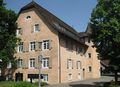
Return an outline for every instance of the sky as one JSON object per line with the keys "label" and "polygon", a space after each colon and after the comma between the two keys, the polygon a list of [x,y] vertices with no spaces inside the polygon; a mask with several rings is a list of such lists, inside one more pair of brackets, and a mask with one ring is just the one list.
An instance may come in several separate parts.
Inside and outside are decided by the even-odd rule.
{"label": "sky", "polygon": [[[93,7],[94,9],[97,3],[97,0],[34,0],[36,2],[44,8],[46,9],[53,14],[69,25],[73,27],[76,31],[80,32],[84,32],[86,29],[91,16],[91,11],[92,13]],[[17,14],[21,8],[32,1],[32,0],[4,0],[6,4],[6,6],[7,8],[12,10],[16,12]]]}

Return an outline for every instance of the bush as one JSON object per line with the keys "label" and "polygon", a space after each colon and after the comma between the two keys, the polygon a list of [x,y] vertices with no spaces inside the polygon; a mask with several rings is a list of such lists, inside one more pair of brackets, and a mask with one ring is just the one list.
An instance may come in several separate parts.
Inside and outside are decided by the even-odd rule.
{"label": "bush", "polygon": [[[44,86],[49,85],[45,82],[43,82],[42,81],[41,86]],[[34,84],[38,85],[40,83],[37,82]]]}
{"label": "bush", "polygon": [[112,82],[108,82],[104,84],[104,87],[120,87],[120,85],[116,85],[114,81],[110,81]]}
{"label": "bush", "polygon": [[[27,82],[17,81],[19,82],[7,81],[2,81],[4,82],[0,82],[0,87],[38,87],[38,83],[33,83]],[[48,83],[43,82],[41,83],[42,87],[43,87],[49,84],[46,84]]]}
{"label": "bush", "polygon": [[36,85],[28,82],[15,82],[13,86],[11,87],[38,87]]}
{"label": "bush", "polygon": [[0,76],[0,81],[5,81],[5,77],[4,76]]}

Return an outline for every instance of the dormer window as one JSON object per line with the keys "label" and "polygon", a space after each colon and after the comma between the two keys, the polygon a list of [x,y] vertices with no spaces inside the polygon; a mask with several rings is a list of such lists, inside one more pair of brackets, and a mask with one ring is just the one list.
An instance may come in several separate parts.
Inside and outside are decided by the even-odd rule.
{"label": "dormer window", "polygon": [[32,16],[27,16],[26,19],[30,19],[31,17]]}

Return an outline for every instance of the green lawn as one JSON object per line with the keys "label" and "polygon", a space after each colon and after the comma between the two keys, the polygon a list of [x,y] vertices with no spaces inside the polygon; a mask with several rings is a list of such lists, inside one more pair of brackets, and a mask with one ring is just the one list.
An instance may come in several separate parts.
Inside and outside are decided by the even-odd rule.
{"label": "green lawn", "polygon": [[[4,82],[0,82],[0,87],[38,87],[38,83],[34,83],[24,82],[19,82],[7,81],[2,81]],[[41,83],[45,85],[47,83]]]}

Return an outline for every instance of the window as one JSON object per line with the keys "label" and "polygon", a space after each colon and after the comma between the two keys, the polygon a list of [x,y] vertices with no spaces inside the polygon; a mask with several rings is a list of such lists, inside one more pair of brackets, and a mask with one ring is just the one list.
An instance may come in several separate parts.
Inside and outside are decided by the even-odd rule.
{"label": "window", "polygon": [[78,79],[81,80],[81,75],[82,74],[78,73]]}
{"label": "window", "polygon": [[88,57],[91,58],[91,53],[88,53]]}
{"label": "window", "polygon": [[68,80],[72,80],[72,74],[68,74]]}
{"label": "window", "polygon": [[20,69],[22,66],[23,60],[22,59],[18,59],[17,61],[17,65]]}
{"label": "window", "polygon": [[18,45],[18,52],[23,52],[23,42],[20,42]]}
{"label": "window", "polygon": [[68,59],[67,63],[67,67],[68,69],[72,69],[73,67],[73,63],[72,65],[73,61],[70,59]]}
{"label": "window", "polygon": [[44,83],[45,82],[48,82],[48,74],[42,74],[43,78]]}
{"label": "window", "polygon": [[12,63],[10,61],[7,65],[7,68],[12,68]]}
{"label": "window", "polygon": [[81,62],[79,61],[77,61],[77,69],[81,69]]}
{"label": "window", "polygon": [[0,76],[2,76],[1,69],[0,67]]}
{"label": "window", "polygon": [[21,33],[21,28],[18,28],[16,31],[16,35],[20,35]]}
{"label": "window", "polygon": [[34,32],[39,32],[40,31],[39,26],[39,24],[35,24],[34,27]]}
{"label": "window", "polygon": [[29,66],[30,68],[34,68],[35,66],[35,59],[33,58],[29,60]]}
{"label": "window", "polygon": [[26,19],[30,19],[31,17],[32,16],[27,16]]}
{"label": "window", "polygon": [[83,47],[79,47],[79,52],[83,53],[84,52],[84,48]]}
{"label": "window", "polygon": [[30,51],[35,51],[35,42],[30,42]]}
{"label": "window", "polygon": [[44,40],[43,43],[43,48],[44,50],[49,49],[49,40]]}
{"label": "window", "polygon": [[42,61],[42,68],[48,68],[49,66],[49,58],[43,58]]}
{"label": "window", "polygon": [[92,67],[90,65],[88,68],[88,72],[92,72]]}

